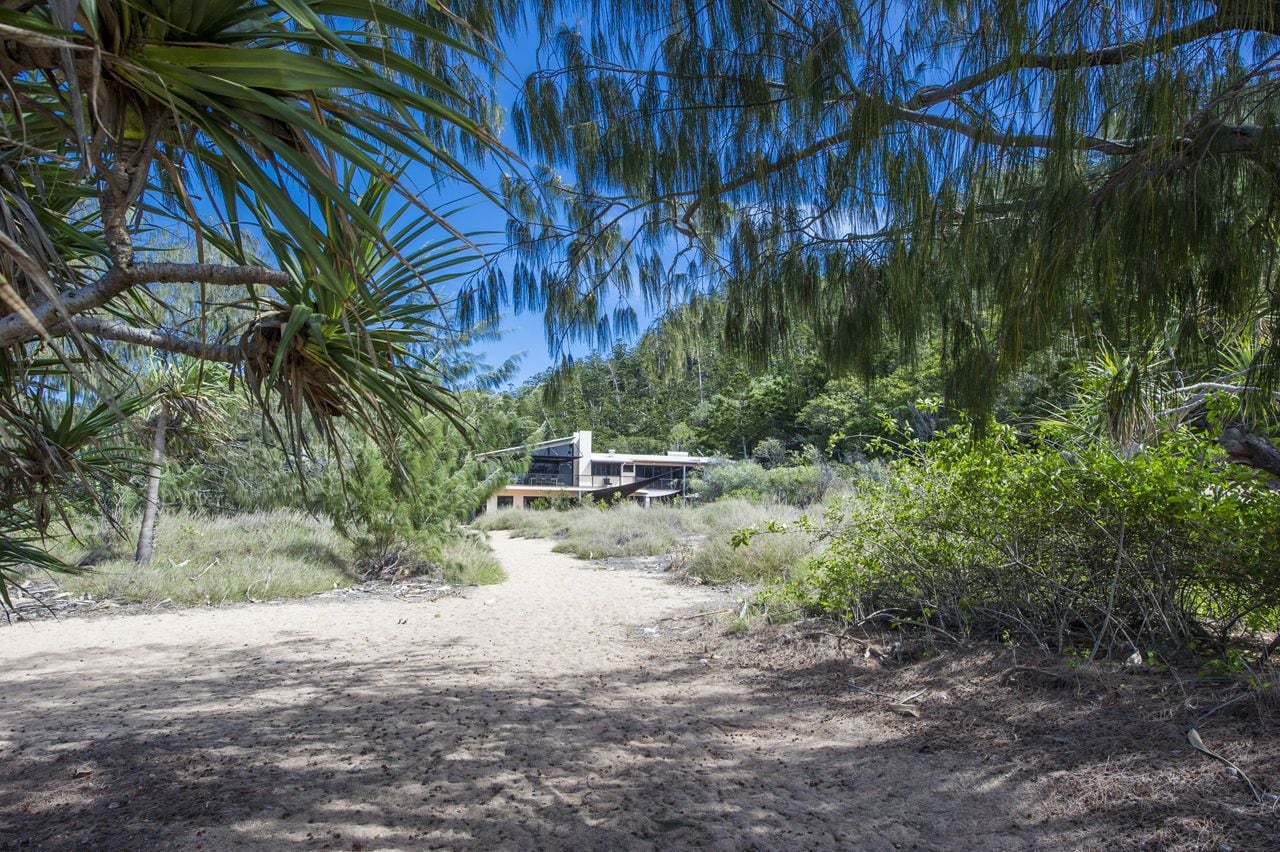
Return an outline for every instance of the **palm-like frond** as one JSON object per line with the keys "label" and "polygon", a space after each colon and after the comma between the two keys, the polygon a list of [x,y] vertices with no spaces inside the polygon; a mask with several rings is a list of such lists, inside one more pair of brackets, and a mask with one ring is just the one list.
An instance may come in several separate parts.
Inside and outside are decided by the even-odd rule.
{"label": "palm-like frond", "polygon": [[326,271],[312,267],[308,253],[283,231],[266,232],[266,242],[297,284],[275,288],[273,295],[258,302],[259,313],[244,331],[245,378],[265,410],[271,410],[271,396],[283,412],[292,436],[301,435],[304,413],[329,438],[337,437],[331,426],[335,417],[347,414],[375,434],[390,438],[394,427],[417,430],[417,411],[434,411],[461,426],[463,421],[438,365],[429,357],[432,342],[451,337],[449,286],[474,269],[480,257],[473,243],[456,241],[441,222],[449,213],[422,213],[405,204],[394,207],[393,180],[377,181],[356,193],[349,175],[344,187],[369,219],[383,222],[383,235],[375,239],[363,231],[346,227],[348,221],[336,204],[326,211],[325,229],[314,225],[313,236],[327,245],[335,261]]}
{"label": "palm-like frond", "polygon": [[[451,399],[422,355],[443,331],[444,305],[431,289],[451,279],[475,249],[405,181],[405,166],[480,188],[463,159],[505,153],[486,124],[489,115],[482,87],[493,52],[487,35],[515,10],[509,0],[472,9],[480,29],[429,0],[47,0],[0,7],[4,38],[0,53],[0,272],[0,461],[5,461],[0,509],[17,530],[49,523],[46,497],[64,483],[132,472],[120,422],[154,403],[199,417],[202,404],[176,381],[143,399],[130,394],[137,345],[223,361],[244,374],[262,405],[282,403],[296,436],[306,412],[323,427],[341,413],[383,430],[396,420],[411,426],[418,404],[453,415]],[[177,328],[157,326],[147,283],[178,284],[201,284],[200,317]],[[215,253],[219,263],[152,263],[142,243],[150,227],[194,239],[198,262]],[[203,290],[209,286],[250,287],[223,300]]]}

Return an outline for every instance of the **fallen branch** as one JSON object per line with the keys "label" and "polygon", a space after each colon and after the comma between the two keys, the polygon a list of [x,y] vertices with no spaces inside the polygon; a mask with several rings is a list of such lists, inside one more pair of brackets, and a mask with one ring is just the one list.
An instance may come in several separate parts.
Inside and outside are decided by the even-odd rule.
{"label": "fallen branch", "polygon": [[920,690],[904,698],[899,699],[891,695],[862,687],[858,686],[851,678],[848,682],[849,690],[856,693],[880,697],[888,700],[888,709],[904,715],[910,715],[917,718],[921,717],[922,711],[920,705],[910,703],[925,694],[928,689]]}
{"label": "fallen branch", "polygon": [[1196,729],[1207,719],[1214,714],[1254,696],[1253,692],[1246,692],[1224,702],[1223,702],[1202,714],[1196,719],[1192,726],[1192,730]]}
{"label": "fallen branch", "polygon": [[1000,683],[1006,685],[1015,677],[1020,674],[1034,674],[1057,685],[1069,685],[1073,684],[1073,678],[1061,673],[1032,666],[1019,665],[1010,668],[1001,673],[999,679]]}
{"label": "fallen branch", "polygon": [[691,615],[666,617],[657,619],[657,621],[680,620],[688,620],[722,614],[736,612],[736,607],[706,612],[702,612]]}
{"label": "fallen branch", "polygon": [[1263,796],[1247,775],[1233,762],[1227,758],[1207,748],[1195,728],[1191,728],[1187,734],[1187,739],[1192,748],[1224,764],[1243,780],[1249,789],[1255,802],[1261,804],[1263,800]]}

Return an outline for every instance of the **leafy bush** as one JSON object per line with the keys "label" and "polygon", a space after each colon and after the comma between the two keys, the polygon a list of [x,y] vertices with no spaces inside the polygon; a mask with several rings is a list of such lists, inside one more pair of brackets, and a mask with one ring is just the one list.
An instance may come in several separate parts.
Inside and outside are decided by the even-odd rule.
{"label": "leafy bush", "polygon": [[835,480],[833,472],[823,463],[811,463],[767,468],[754,461],[741,461],[714,465],[691,482],[691,491],[704,500],[711,501],[727,497],[736,497],[748,500],[769,500],[796,506],[804,506],[819,502]]}
{"label": "leafy bush", "polygon": [[[423,435],[406,435],[388,452],[366,438],[356,445],[343,466],[329,471],[322,494],[323,507],[340,533],[352,541],[361,573],[390,579],[438,569],[444,546],[458,536],[458,526],[472,518],[488,498],[508,481],[510,469],[523,461],[517,456],[495,460],[478,458],[467,439],[440,418],[429,414],[418,421]],[[471,411],[472,418],[481,428],[506,424],[500,408],[487,407]],[[477,396],[463,401],[476,403]]]}
{"label": "leafy bush", "polygon": [[999,429],[976,443],[962,432],[916,448],[916,458],[893,463],[893,476],[884,483],[868,482],[860,495],[837,502],[826,515],[831,542],[807,579],[792,586],[792,593],[819,610],[857,620],[882,611],[961,634],[1018,636],[1055,649],[1084,648],[1091,654],[1127,654],[1169,641],[1182,649],[1211,637],[1222,643],[1235,629],[1272,627],[1280,610],[1280,495],[1259,487],[1252,472],[1228,465],[1216,444],[1181,430],[1128,458],[1100,440],[1067,450],[1020,446],[1011,430]]}

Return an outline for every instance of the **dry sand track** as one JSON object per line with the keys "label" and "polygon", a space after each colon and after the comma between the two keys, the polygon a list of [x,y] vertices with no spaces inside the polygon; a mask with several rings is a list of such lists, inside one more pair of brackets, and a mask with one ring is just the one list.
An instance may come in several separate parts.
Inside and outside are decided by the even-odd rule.
{"label": "dry sand track", "polygon": [[725,665],[678,632],[696,621],[663,621],[658,635],[642,630],[660,619],[724,605],[713,592],[672,585],[653,575],[601,570],[550,551],[549,543],[494,537],[494,545],[510,574],[508,583],[432,603],[330,599],[16,625],[0,631],[0,847],[119,849],[411,849],[440,847],[490,849],[798,849],[841,848],[1020,849],[1071,843],[1074,829],[1041,818],[1035,787],[1018,779],[1015,767],[974,765],[922,755],[883,718],[833,712],[826,701],[761,689],[749,670]]}

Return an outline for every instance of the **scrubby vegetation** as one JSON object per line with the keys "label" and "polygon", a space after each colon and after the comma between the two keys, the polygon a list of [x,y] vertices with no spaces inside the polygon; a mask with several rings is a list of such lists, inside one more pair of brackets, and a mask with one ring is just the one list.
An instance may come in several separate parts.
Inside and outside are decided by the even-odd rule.
{"label": "scrubby vegetation", "polygon": [[473,552],[478,542],[463,539],[459,528],[482,507],[489,496],[508,481],[511,472],[524,463],[523,455],[513,454],[494,459],[478,458],[474,447],[477,440],[489,446],[520,442],[525,435],[536,434],[535,427],[520,415],[516,400],[471,393],[460,398],[474,431],[465,435],[438,417],[424,416],[417,422],[417,434],[407,433],[388,448],[367,439],[356,442],[323,473],[319,504],[333,521],[338,532],[352,541],[358,569],[364,575],[393,578],[432,570],[445,559],[444,550],[450,547],[455,555]]}
{"label": "scrubby vegetation", "polygon": [[[64,539],[56,548],[60,557],[79,567],[74,573],[57,575],[61,589],[72,594],[136,603],[215,604],[303,597],[360,582],[368,576],[368,564],[359,556],[359,548],[328,521],[293,509],[219,516],[178,512],[161,515],[157,550],[150,566],[138,565],[133,558],[133,542],[126,530],[102,529],[79,540]],[[457,534],[438,542],[431,563],[415,562],[413,573],[454,585],[487,585],[501,582],[506,575],[483,539],[474,534]]]}
{"label": "scrubby vegetation", "polygon": [[1081,649],[1089,655],[1126,656],[1151,650],[1186,649],[1209,643],[1221,649],[1242,632],[1275,629],[1280,622],[1280,540],[1273,534],[1280,522],[1280,493],[1259,487],[1256,472],[1230,466],[1218,444],[1181,429],[1129,456],[1098,440],[1066,449],[1049,445],[1023,446],[1010,428],[1000,428],[977,441],[964,429],[932,443],[915,445],[913,453],[892,466],[891,475],[834,504],[826,514],[827,546],[791,592],[814,610],[854,622],[886,614],[892,619],[931,625],[957,636],[997,637],[1058,650]]}
{"label": "scrubby vegetation", "polygon": [[739,498],[722,500],[710,505],[657,505],[645,508],[630,502],[611,507],[584,506],[560,511],[532,511],[509,509],[479,518],[474,526],[483,530],[508,530],[519,537],[542,537],[555,539],[554,550],[589,559],[677,554],[675,567],[691,578],[712,582],[780,580],[790,577],[814,551],[808,535],[799,530],[765,538],[749,547],[733,547],[734,536],[744,529],[765,529],[772,525],[798,521],[802,515],[795,507],[768,502],[753,502]]}
{"label": "scrubby vegetation", "polygon": [[793,458],[791,464],[779,464],[767,467],[753,461],[745,461],[716,464],[691,481],[690,491],[699,498],[709,501],[728,497],[757,501],[767,501],[802,507],[817,503],[840,481],[840,476],[817,452],[810,452],[807,457]]}
{"label": "scrubby vegetation", "polygon": [[351,546],[327,523],[296,511],[273,511],[215,518],[176,512],[160,517],[157,549],[151,566],[138,565],[133,559],[132,540],[105,532],[85,551],[69,541],[61,544],[69,561],[81,563],[85,571],[60,578],[64,591],[132,602],[193,604],[237,602],[306,596],[353,583]]}
{"label": "scrubby vegetation", "polygon": [[[707,580],[782,581],[797,607],[848,620],[889,617],[944,636],[979,635],[1114,656],[1156,645],[1220,648],[1276,627],[1276,494],[1234,461],[1280,478],[1274,173],[1266,169],[1274,76],[1237,38],[1275,30],[1268,4],[1226,16],[1187,9],[1070,15],[1045,30],[1039,5],[1016,9],[993,29],[977,7],[920,6],[918,31],[876,34],[819,4],[795,16],[708,4],[675,26],[661,4],[636,10],[648,25],[627,47],[659,73],[639,74],[597,38],[588,64],[573,36],[560,39],[511,114],[519,145],[549,168],[503,173],[511,280],[493,273],[492,254],[413,188],[424,172],[472,191],[484,183],[457,159],[509,164],[482,85],[513,13],[384,15],[382,4],[354,3],[325,21],[293,4],[230,3],[225,14],[177,20],[168,4],[96,4],[72,24],[53,4],[32,2],[11,15],[13,80],[2,112],[23,139],[0,183],[5,258],[0,349],[0,586],[36,566],[64,568],[47,545],[108,519],[138,526],[136,562],[156,561],[153,575],[126,568],[121,547],[73,586],[143,599],[228,600],[422,572],[478,583],[501,573],[464,525],[521,460],[482,452],[588,427],[622,452],[679,449],[731,458],[692,483],[693,506],[499,514],[479,526],[554,537],[560,550],[594,558],[678,552],[685,572]],[[518,308],[543,308],[549,335],[596,346],[517,387],[498,390],[510,374],[481,375],[468,348],[500,314],[504,286]],[[630,346],[637,316],[602,293],[623,281],[663,316]],[[709,129],[726,147],[679,165],[663,152],[705,144]],[[953,74],[957,88],[919,83],[921,60]],[[106,67],[152,69],[116,79],[89,105]],[[1127,30],[1107,63],[1078,49],[1110,42]],[[1053,104],[1024,134],[1025,100]],[[873,208],[882,221],[866,233],[845,233]],[[184,94],[153,85],[184,67]],[[240,58],[215,74],[207,61],[226,52]],[[634,213],[624,222],[599,214],[620,204]],[[371,53],[363,28],[388,41]],[[303,67],[293,88],[272,83]],[[665,262],[680,242],[682,272]],[[199,583],[182,572],[207,560]],[[277,517],[280,534],[252,533]]]}

